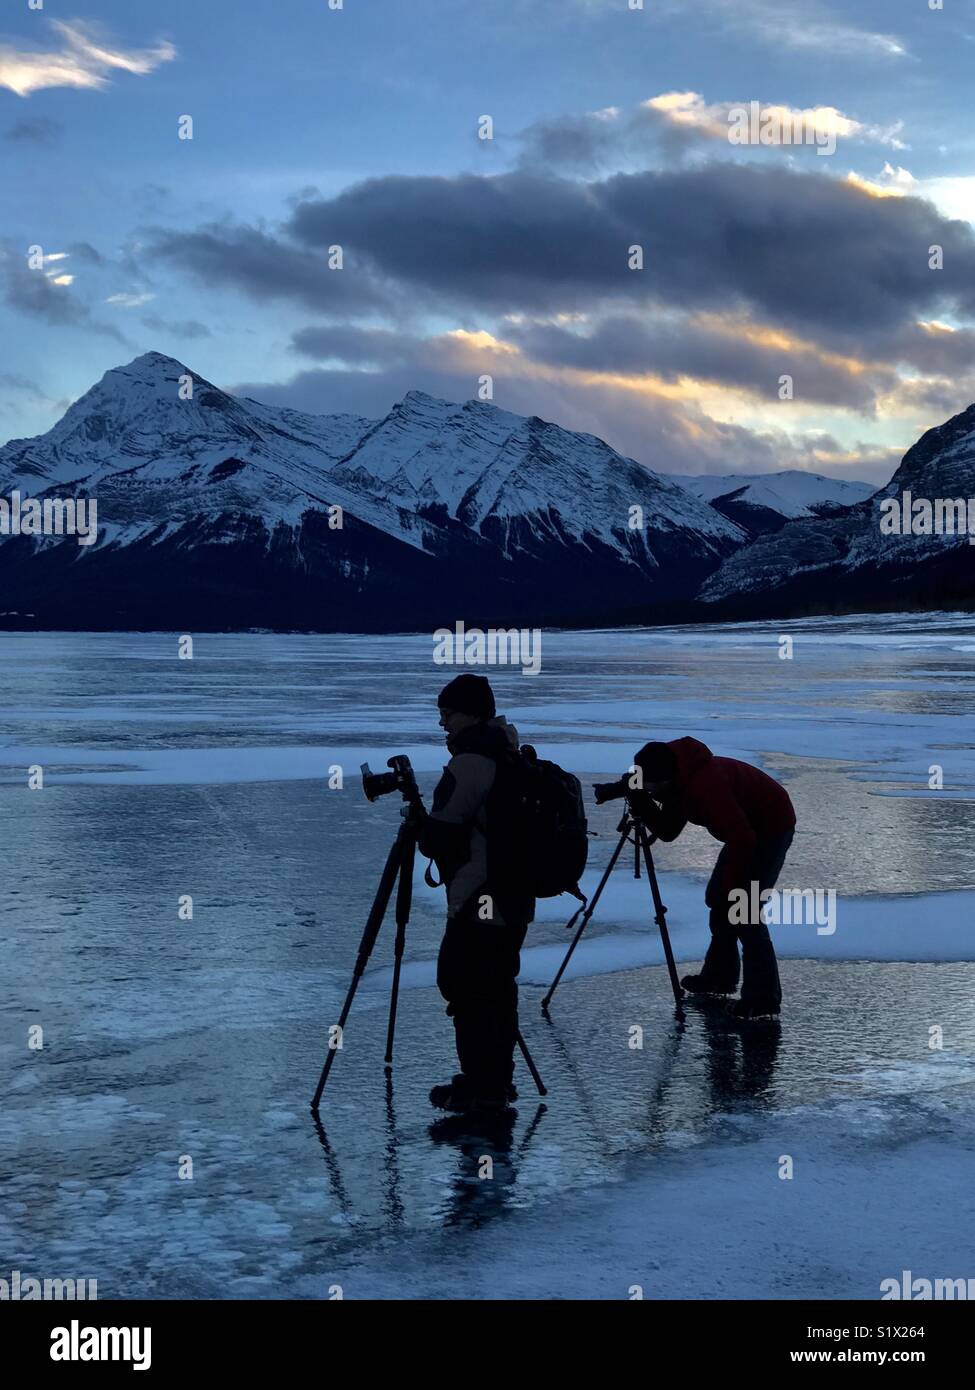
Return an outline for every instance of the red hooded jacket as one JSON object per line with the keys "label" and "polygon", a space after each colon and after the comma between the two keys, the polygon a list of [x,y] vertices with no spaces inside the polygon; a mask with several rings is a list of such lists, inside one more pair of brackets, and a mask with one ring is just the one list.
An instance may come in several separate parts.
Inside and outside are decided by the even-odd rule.
{"label": "red hooded jacket", "polygon": [[755,847],[762,840],[778,838],[794,828],[797,817],[786,789],[762,770],[740,760],[713,755],[709,747],[689,736],[669,742],[677,761],[674,795],[663,798],[662,815],[655,825],[656,834],[667,842],[677,838],[688,822],[704,826],[715,839],[723,842],[727,850],[723,888],[728,890],[744,884]]}

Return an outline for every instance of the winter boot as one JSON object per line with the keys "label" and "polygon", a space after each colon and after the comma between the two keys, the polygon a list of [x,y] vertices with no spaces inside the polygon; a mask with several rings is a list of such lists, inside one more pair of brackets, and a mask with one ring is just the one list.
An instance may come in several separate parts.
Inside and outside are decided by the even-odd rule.
{"label": "winter boot", "polygon": [[459,1113],[470,1109],[474,1101],[474,1091],[467,1078],[463,1073],[453,1075],[451,1082],[434,1086],[429,1093],[430,1102],[436,1108]]}
{"label": "winter boot", "polygon": [[736,991],[736,986],[726,987],[721,987],[721,982],[708,978],[702,974],[691,974],[683,977],[680,981],[681,987],[690,994],[705,997],[727,997],[733,995]]}

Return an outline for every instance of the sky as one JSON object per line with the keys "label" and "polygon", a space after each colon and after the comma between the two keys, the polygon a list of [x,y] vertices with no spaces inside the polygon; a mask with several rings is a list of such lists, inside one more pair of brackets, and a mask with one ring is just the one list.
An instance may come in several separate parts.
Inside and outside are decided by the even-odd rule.
{"label": "sky", "polygon": [[[975,402],[975,128],[969,114],[975,42],[975,0],[735,0],[391,0],[6,0],[0,16],[0,164],[5,195],[0,233],[0,440],[42,434],[106,371],[152,349],[171,355],[221,387],[305,411],[381,417],[411,388],[459,401],[489,389],[497,406],[591,433],[659,472],[720,474],[798,468],[882,484],[918,435]],[[750,102],[781,138],[734,144],[729,132]]]}

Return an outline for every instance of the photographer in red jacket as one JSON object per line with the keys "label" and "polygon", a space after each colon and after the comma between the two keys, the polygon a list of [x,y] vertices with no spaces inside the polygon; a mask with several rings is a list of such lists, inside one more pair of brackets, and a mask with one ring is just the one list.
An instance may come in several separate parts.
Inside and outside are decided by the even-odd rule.
{"label": "photographer in red jacket", "polygon": [[[713,755],[708,747],[692,737],[645,744],[634,760],[643,777],[643,793],[631,793],[631,801],[653,834],[665,841],[675,840],[688,822],[704,826],[723,845],[706,889],[705,901],[710,911],[711,942],[700,975],[686,975],[680,983],[692,994],[733,995],[743,966],[742,996],[731,1011],[739,1018],[777,1017],[781,1004],[781,988],[774,949],[765,921],[738,920],[742,914],[730,897],[735,890],[749,891],[753,881],[761,891],[774,887],[795,833],[796,815],[788,792],[774,779],[749,763]],[[738,941],[742,948],[742,966],[739,962]]]}

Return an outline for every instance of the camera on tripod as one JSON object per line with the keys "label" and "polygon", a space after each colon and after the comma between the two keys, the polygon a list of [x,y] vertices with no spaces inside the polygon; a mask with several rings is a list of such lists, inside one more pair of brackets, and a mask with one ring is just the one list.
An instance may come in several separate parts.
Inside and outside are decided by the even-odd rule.
{"label": "camera on tripod", "polygon": [[636,789],[631,786],[629,776],[624,776],[611,783],[603,784],[595,784],[593,788],[594,796],[597,804],[601,805],[613,800],[626,798]]}
{"label": "camera on tripod", "polygon": [[387,765],[392,771],[384,773],[372,773],[367,762],[360,765],[364,795],[372,802],[385,795],[398,790],[406,801],[412,802],[418,800],[420,795],[414,772],[409,759],[406,755],[397,755],[387,760]]}
{"label": "camera on tripod", "polygon": [[[415,858],[425,812],[414,771],[406,754],[387,759],[388,773],[373,773],[366,762],[360,765],[364,792],[370,803],[394,791],[400,792],[406,804],[401,809],[401,823],[389,852],[361,938],[351,981],[337,1024],[333,1026],[340,1039],[343,1035],[355,995],[378,937],[391,900],[395,901],[396,935],[394,945],[394,961],[385,1057],[387,1076],[393,1063],[393,1048],[406,929],[411,912]],[[322,1096],[341,1043],[333,1045],[331,1032],[328,1051],[311,1105],[312,1112],[317,1117]],[[516,1038],[540,1094],[545,1096],[546,1090],[519,1030]]]}
{"label": "camera on tripod", "polygon": [[579,921],[571,944],[541,1004],[543,1014],[547,1017],[550,1002],[588,923],[592,917],[612,871],[628,844],[634,849],[634,878],[640,878],[644,869],[648,880],[654,911],[654,920],[659,929],[675,1004],[675,1017],[682,1023],[685,1017],[682,1005],[684,991],[679,982],[666,922],[667,909],[661,898],[651,849],[657,838],[655,824],[660,807],[654,793],[633,783],[642,781],[639,766],[635,765],[624,775],[612,782],[592,785],[598,806],[618,800],[625,800],[625,808],[617,828],[620,837],[592,897],[585,900],[567,924],[570,929]]}

